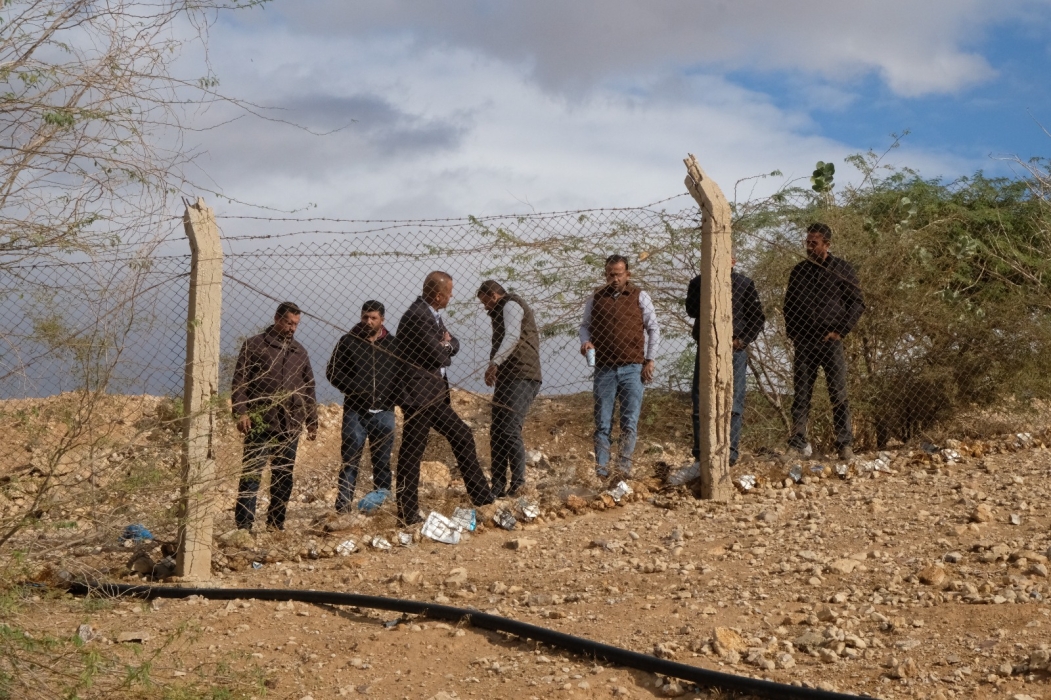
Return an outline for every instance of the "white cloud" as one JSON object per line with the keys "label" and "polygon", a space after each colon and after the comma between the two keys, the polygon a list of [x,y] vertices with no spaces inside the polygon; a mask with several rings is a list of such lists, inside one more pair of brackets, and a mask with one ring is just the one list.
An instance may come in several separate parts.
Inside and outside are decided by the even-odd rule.
{"label": "white cloud", "polygon": [[545,88],[569,91],[585,89],[612,76],[657,69],[694,66],[806,72],[822,79],[845,80],[870,71],[879,74],[892,90],[903,96],[955,92],[995,76],[986,59],[968,49],[989,25],[1046,4],[1041,0],[1018,0],[1006,3],[989,0],[852,0],[797,0],[790,3],[772,0],[664,0],[655,3],[636,0],[532,0],[528,2],[452,0],[441,2],[391,0],[381,3],[348,3],[342,0],[273,5],[292,29],[311,36],[396,37],[422,47],[464,47],[528,69]]}

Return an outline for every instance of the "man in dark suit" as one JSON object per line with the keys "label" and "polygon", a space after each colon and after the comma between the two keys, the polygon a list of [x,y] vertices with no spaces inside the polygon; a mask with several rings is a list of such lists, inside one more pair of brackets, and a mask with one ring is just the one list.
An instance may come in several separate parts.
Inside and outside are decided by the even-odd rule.
{"label": "man in dark suit", "polygon": [[477,507],[494,502],[490,486],[479,464],[474,437],[470,429],[452,409],[446,369],[459,349],[459,341],[446,330],[440,314],[451,298],[453,283],[451,276],[444,272],[434,270],[424,280],[422,296],[412,303],[400,320],[396,334],[396,351],[399,361],[400,406],[403,412],[403,429],[396,470],[396,494],[399,519],[403,524],[410,525],[422,521],[418,500],[420,465],[431,427],[449,442],[472,503]]}

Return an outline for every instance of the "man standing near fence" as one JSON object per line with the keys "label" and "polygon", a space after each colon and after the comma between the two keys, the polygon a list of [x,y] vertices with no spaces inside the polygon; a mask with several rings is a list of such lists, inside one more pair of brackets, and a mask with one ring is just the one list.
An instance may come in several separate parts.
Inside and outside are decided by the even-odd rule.
{"label": "man standing near fence", "polygon": [[360,461],[367,440],[370,444],[373,490],[358,503],[359,510],[370,513],[380,507],[390,495],[392,480],[390,463],[395,431],[392,388],[394,379],[393,346],[394,338],[384,326],[385,307],[380,301],[370,300],[362,304],[360,322],[339,340],[327,366],[326,375],[328,381],[344,395],[341,441],[341,455],[342,467],[338,477],[338,490],[335,505],[336,512],[345,513],[350,511],[355,491]]}
{"label": "man standing near fence", "polygon": [[660,343],[660,330],[650,295],[631,284],[628,259],[620,255],[611,255],[605,262],[606,285],[597,289],[586,303],[579,333],[581,355],[587,356],[592,349],[595,357],[594,400],[596,474],[601,480],[611,476],[609,464],[614,404],[619,402],[620,430],[617,470],[623,476],[630,476],[643,395],[643,384],[653,380],[655,367],[654,360]]}
{"label": "man standing near fence", "polygon": [[470,429],[452,408],[446,370],[459,349],[459,341],[447,331],[440,313],[449,303],[453,289],[453,279],[447,272],[435,271],[428,274],[423,285],[422,296],[412,303],[399,322],[395,346],[399,361],[398,382],[399,402],[403,410],[403,435],[398,455],[396,492],[399,520],[406,525],[422,522],[418,500],[421,461],[431,427],[449,442],[471,501],[476,506],[488,505],[494,501],[490,486],[479,464],[474,437]]}
{"label": "man standing near fence", "polygon": [[785,295],[783,310],[787,337],[794,343],[793,379],[794,397],[792,409],[793,433],[789,442],[789,455],[798,458],[810,457],[812,449],[807,439],[807,426],[814,384],[819,369],[823,369],[832,406],[836,448],[840,459],[849,461],[854,456],[851,446],[853,437],[847,390],[847,367],[842,339],[855,327],[865,308],[859,282],[854,269],[849,263],[829,253],[833,230],[824,223],[812,223],[806,229],[806,259],[797,264],[791,271]]}
{"label": "man standing near fence", "polygon": [[[735,465],[739,457],[739,445],[743,424],[743,413],[745,402],[748,354],[747,348],[762,332],[765,322],[765,315],[754,282],[749,278],[732,270],[731,275],[733,330],[732,344],[733,352],[733,399],[730,424],[730,465]],[[685,303],[687,315],[694,320],[692,332],[694,341],[699,343],[700,333],[700,319],[701,276],[698,275],[689,282]],[[699,358],[695,358],[693,366],[692,396],[693,454],[696,461],[700,455],[700,407],[698,365]],[[736,259],[731,257],[732,265],[736,265]]]}
{"label": "man standing near fence", "polygon": [[271,470],[270,501],[267,513],[267,529],[283,530],[293,485],[293,472],[299,439],[305,425],[309,440],[316,440],[318,425],[314,377],[306,349],[293,338],[303,313],[293,302],[283,302],[277,308],[273,324],[260,334],[249,338],[243,343],[237,358],[232,381],[232,410],[238,431],[244,436],[243,465],[235,508],[235,522],[238,529],[251,530],[255,517],[257,494],[263,470],[269,460]]}
{"label": "man standing near fence", "polygon": [[[532,311],[518,295],[508,292],[495,280],[486,280],[480,285],[477,295],[491,320],[493,331],[490,360],[484,376],[485,385],[494,387],[490,441],[492,469],[492,489],[494,497],[519,496],[524,487],[526,479],[525,450],[522,435],[523,426],[528,411],[542,384],[539,350],[539,334]],[[510,486],[507,485],[508,469],[511,477]]]}

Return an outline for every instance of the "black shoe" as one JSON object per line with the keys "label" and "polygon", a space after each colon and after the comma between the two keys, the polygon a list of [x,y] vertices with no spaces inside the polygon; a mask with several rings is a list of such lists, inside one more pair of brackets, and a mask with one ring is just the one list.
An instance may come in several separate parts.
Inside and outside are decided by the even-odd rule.
{"label": "black shoe", "polygon": [[509,490],[505,492],[504,496],[511,498],[517,498],[523,495],[524,488],[526,487],[523,485],[513,487]]}
{"label": "black shoe", "polygon": [[491,504],[495,502],[499,496],[493,493],[490,493],[484,498],[478,501],[472,501],[472,505],[473,505],[477,508],[486,506]]}
{"label": "black shoe", "polygon": [[415,515],[406,517],[399,516],[399,522],[402,526],[407,527],[418,524],[423,523],[425,520],[421,512],[417,512]]}

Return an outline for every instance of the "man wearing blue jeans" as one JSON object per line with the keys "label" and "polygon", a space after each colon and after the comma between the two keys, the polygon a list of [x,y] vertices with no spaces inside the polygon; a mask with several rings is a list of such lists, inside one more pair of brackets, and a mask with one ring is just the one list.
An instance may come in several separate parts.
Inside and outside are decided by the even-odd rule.
{"label": "man wearing blue jeans", "polygon": [[[731,273],[733,330],[733,399],[730,428],[730,464],[734,465],[739,460],[739,445],[742,429],[746,387],[748,353],[747,348],[762,332],[765,322],[765,315],[754,282],[749,278],[734,271]],[[695,342],[699,340],[700,289],[701,277],[697,276],[689,282],[685,304],[688,316],[694,319],[693,336]],[[692,388],[693,455],[696,460],[700,454],[700,433],[699,388],[696,359],[695,358]]]}
{"label": "man wearing blue jeans", "polygon": [[595,353],[594,399],[596,473],[601,480],[611,477],[610,456],[612,420],[615,404],[620,403],[620,434],[616,470],[624,477],[631,476],[632,458],[637,438],[637,427],[643,396],[643,384],[651,381],[654,375],[654,360],[660,343],[660,330],[651,298],[648,294],[631,284],[628,260],[620,255],[612,255],[606,260],[605,271],[606,285],[596,290],[586,303],[579,333],[581,355],[593,349]]}
{"label": "man wearing blue jeans", "polygon": [[392,479],[390,465],[395,429],[395,420],[391,387],[394,375],[392,345],[394,338],[384,326],[384,305],[378,301],[370,300],[363,304],[359,323],[340,339],[327,366],[326,375],[330,383],[344,394],[341,446],[342,467],[338,477],[338,487],[335,509],[342,514],[348,512],[353,501],[360,461],[367,439],[370,444],[373,490],[361,500],[358,508],[368,513],[381,506],[391,492]]}

